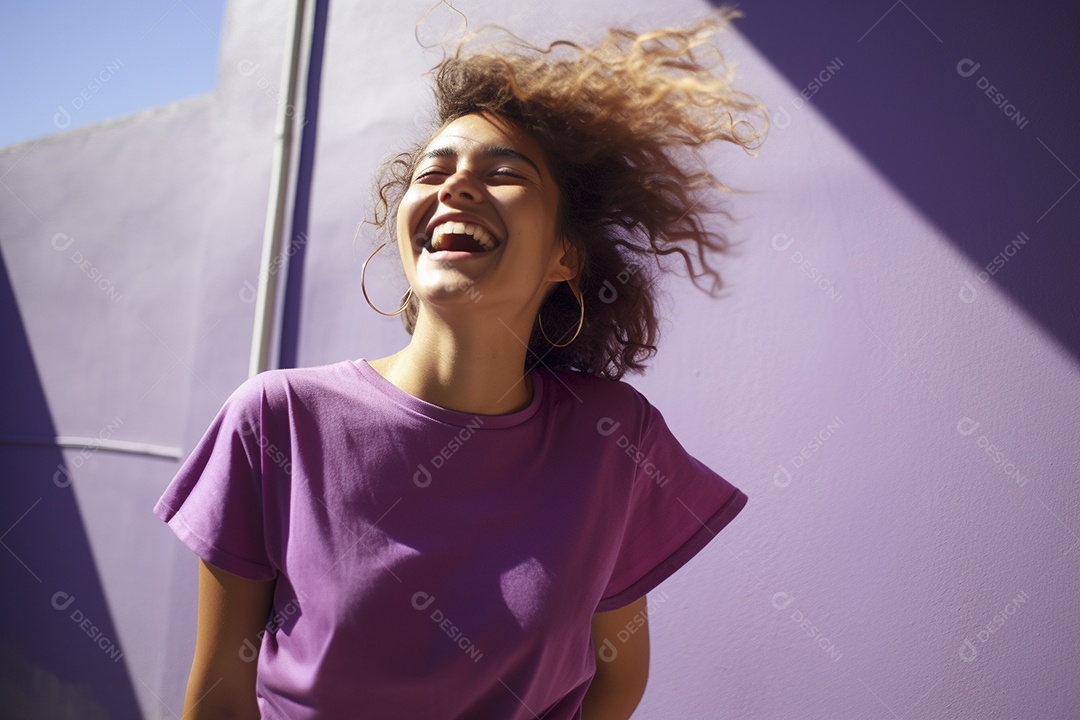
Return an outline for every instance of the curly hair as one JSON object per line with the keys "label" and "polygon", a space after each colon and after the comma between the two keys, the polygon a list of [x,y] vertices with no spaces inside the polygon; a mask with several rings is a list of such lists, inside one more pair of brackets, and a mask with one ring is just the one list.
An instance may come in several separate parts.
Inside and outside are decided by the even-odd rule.
{"label": "curly hair", "polygon": [[[528,349],[548,367],[569,369],[617,380],[627,372],[641,372],[657,348],[659,325],[656,297],[664,256],[679,255],[696,287],[715,297],[723,284],[709,257],[730,250],[729,238],[705,224],[707,213],[729,215],[716,200],[716,192],[732,192],[709,171],[699,151],[715,141],[732,143],[751,153],[768,129],[768,115],[755,99],[732,88],[733,68],[708,40],[740,13],[725,6],[688,28],[668,28],[642,33],[613,28],[592,48],[565,39],[537,48],[500,27],[510,47],[492,46],[466,51],[479,32],[462,39],[455,50],[434,69],[437,132],[457,118],[476,113],[490,113],[510,121],[535,138],[545,152],[559,190],[557,229],[577,250],[581,261],[578,278],[586,318],[576,340],[563,348],[552,346],[534,323]],[[398,209],[426,143],[421,143],[385,162],[378,175],[374,226],[392,234]],[[538,313],[549,336],[570,337],[578,325],[581,309],[567,283],[560,283],[546,298]],[[403,315],[410,335],[415,326],[419,302],[413,297]],[[747,116],[761,117],[762,125],[758,130]]]}

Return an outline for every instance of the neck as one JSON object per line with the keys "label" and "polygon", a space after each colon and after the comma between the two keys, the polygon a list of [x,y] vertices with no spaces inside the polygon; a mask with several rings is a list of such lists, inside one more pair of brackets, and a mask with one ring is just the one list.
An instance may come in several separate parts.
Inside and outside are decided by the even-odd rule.
{"label": "neck", "polygon": [[472,315],[466,322],[447,323],[447,319],[421,309],[410,344],[391,356],[370,362],[371,366],[393,384],[413,396],[436,405],[461,412],[485,415],[497,415],[515,412],[529,406],[533,396],[532,382],[525,367],[531,322],[527,312],[515,319]]}

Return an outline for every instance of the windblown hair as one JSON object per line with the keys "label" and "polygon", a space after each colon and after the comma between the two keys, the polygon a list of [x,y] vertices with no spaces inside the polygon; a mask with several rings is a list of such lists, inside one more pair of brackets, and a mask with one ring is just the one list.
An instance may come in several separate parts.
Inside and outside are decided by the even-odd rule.
{"label": "windblown hair", "polygon": [[[614,28],[593,48],[562,39],[544,48],[535,47],[508,32],[509,48],[494,46],[468,51],[473,35],[461,41],[454,52],[433,70],[438,128],[472,113],[491,113],[511,121],[535,138],[544,150],[560,192],[557,228],[577,249],[582,260],[578,280],[585,308],[584,324],[577,338],[565,348],[552,347],[535,322],[529,342],[530,355],[552,368],[572,368],[588,374],[618,379],[626,372],[641,372],[658,347],[657,290],[665,256],[680,256],[694,284],[714,298],[723,284],[709,257],[730,250],[728,238],[705,223],[708,213],[730,217],[718,202],[716,192],[732,192],[710,172],[699,150],[716,141],[732,143],[751,153],[767,130],[768,118],[759,102],[732,88],[733,69],[709,41],[738,12],[725,7],[688,28],[669,28],[643,33]],[[393,236],[398,208],[425,145],[420,144],[386,162],[380,171],[374,225]],[[539,308],[545,332],[556,342],[566,342],[576,330],[580,311],[578,301],[566,283],[560,283]],[[415,296],[403,314],[407,330],[412,334],[419,308]],[[762,120],[757,129],[747,116]]]}

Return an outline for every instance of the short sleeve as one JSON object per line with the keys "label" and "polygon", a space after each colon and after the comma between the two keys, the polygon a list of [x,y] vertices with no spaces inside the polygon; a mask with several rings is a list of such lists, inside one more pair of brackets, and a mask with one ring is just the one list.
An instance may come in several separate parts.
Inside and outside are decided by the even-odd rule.
{"label": "short sleeve", "polygon": [[624,449],[633,460],[635,469],[630,506],[622,540],[609,581],[596,611],[604,612],[620,608],[643,596],[677,571],[706,546],[747,505],[747,495],[688,453],[670,431],[660,411],[643,399],[647,416],[643,424],[644,430],[637,446]]}
{"label": "short sleeve", "polygon": [[277,575],[266,549],[260,449],[264,393],[257,376],[248,380],[231,395],[153,509],[155,515],[166,522],[182,542],[204,560],[231,573],[251,580],[268,581]]}

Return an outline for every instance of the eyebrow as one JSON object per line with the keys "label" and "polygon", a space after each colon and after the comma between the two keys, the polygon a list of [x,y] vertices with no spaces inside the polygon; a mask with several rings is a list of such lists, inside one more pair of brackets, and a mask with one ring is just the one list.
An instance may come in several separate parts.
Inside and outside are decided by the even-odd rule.
{"label": "eyebrow", "polygon": [[[543,176],[539,168],[530,158],[511,148],[497,145],[482,145],[478,152],[482,159],[503,158],[510,158],[522,161],[529,165],[541,176]],[[447,158],[456,159],[459,155],[458,151],[450,146],[443,146],[427,151],[421,156],[420,160],[432,158]]]}

